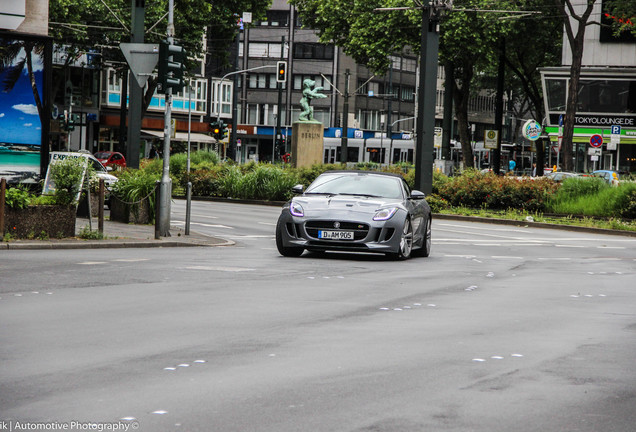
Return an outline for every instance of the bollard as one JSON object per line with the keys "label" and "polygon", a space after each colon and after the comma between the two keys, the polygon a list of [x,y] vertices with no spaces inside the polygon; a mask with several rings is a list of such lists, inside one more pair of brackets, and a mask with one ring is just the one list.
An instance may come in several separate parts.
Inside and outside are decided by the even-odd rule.
{"label": "bollard", "polygon": [[5,210],[5,203],[6,183],[6,179],[2,178],[0,181],[0,241],[3,241],[5,220],[4,221],[5,214],[4,216]]}
{"label": "bollard", "polygon": [[103,236],[104,228],[104,220],[105,188],[104,179],[99,178],[99,183],[98,216],[98,230]]}
{"label": "bollard", "polygon": [[160,221],[160,187],[161,181],[156,181],[155,192],[155,239],[158,240],[161,238]]}
{"label": "bollard", "polygon": [[185,231],[185,235],[190,235],[190,228],[191,206],[191,197],[192,183],[188,181],[187,185],[186,194],[186,210]]}

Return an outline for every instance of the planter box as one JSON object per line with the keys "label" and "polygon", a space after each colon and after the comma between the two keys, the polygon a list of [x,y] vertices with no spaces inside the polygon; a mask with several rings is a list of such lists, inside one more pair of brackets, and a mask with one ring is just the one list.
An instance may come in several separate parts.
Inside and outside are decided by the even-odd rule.
{"label": "planter box", "polygon": [[[87,218],[88,216],[88,200],[86,195],[83,196],[78,205],[77,212],[77,216]],[[99,205],[99,196],[97,193],[93,193],[90,200],[91,206],[91,217],[98,217]]]}
{"label": "planter box", "polygon": [[75,205],[59,206],[42,206],[32,206],[22,209],[15,209],[5,206],[4,212],[5,220],[5,224],[4,235],[9,234],[15,238],[37,238],[44,234],[51,238],[75,237],[76,209]]}
{"label": "planter box", "polygon": [[150,209],[149,200],[146,199],[139,203],[131,205],[123,202],[113,195],[110,196],[110,220],[126,223],[141,224],[148,224],[154,222],[150,216]]}

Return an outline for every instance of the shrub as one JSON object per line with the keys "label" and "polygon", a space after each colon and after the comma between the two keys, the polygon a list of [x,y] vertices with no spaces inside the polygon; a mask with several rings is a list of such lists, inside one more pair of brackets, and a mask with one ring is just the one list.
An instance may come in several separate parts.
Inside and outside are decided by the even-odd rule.
{"label": "shrub", "polygon": [[431,195],[427,195],[426,199],[433,213],[438,213],[449,208],[450,206],[449,202],[443,198],[438,195],[434,194],[429,194]]}
{"label": "shrub", "polygon": [[[10,208],[19,209],[26,208],[32,201],[34,197],[28,190],[19,187],[15,187],[6,189],[5,198],[5,204]],[[2,208],[0,211],[4,211]]]}
{"label": "shrub", "polygon": [[148,172],[143,170],[125,169],[121,173],[117,182],[112,187],[112,194],[121,201],[127,204],[137,204],[147,198],[149,202],[150,219],[154,221],[155,203],[155,192],[156,182],[160,179],[161,175]]}
{"label": "shrub", "polygon": [[82,183],[82,179],[86,169],[87,160],[84,158],[66,158],[52,164],[49,169],[50,174],[55,186],[55,190],[54,195],[58,204],[70,204],[76,201]]}
{"label": "shrub", "polygon": [[630,187],[630,190],[626,194],[626,200],[621,212],[621,216],[625,218],[632,219],[636,219],[636,187]]}
{"label": "shrub", "polygon": [[545,210],[549,198],[558,188],[557,184],[547,179],[539,179],[533,180],[529,178],[521,180],[511,177],[501,177],[490,174],[484,175],[474,170],[466,170],[459,176],[440,181],[437,186],[439,195],[446,200],[453,206],[459,206],[497,210],[515,209],[534,212]]}

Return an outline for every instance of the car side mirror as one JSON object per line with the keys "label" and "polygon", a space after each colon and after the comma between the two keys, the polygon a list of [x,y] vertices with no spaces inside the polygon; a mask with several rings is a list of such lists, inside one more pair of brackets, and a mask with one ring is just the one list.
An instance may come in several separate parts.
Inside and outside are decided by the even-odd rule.
{"label": "car side mirror", "polygon": [[113,167],[112,166],[108,166],[107,165],[106,170],[110,172],[111,171],[113,171]]}
{"label": "car side mirror", "polygon": [[425,199],[426,195],[422,192],[418,190],[412,190],[411,192],[410,199],[416,200],[420,200]]}
{"label": "car side mirror", "polygon": [[301,184],[299,184],[292,187],[292,192],[296,194],[302,194],[304,191],[304,186]]}

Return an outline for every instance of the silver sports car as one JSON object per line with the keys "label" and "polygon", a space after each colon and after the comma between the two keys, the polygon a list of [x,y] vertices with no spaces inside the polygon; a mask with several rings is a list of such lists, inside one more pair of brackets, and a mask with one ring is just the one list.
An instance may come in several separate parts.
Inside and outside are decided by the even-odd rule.
{"label": "silver sports car", "polygon": [[423,192],[411,189],[400,175],[365,171],[328,171],[319,176],[304,192],[302,185],[294,186],[293,191],[300,194],[284,205],[276,227],[276,242],[278,250],[282,256],[300,256],[305,250],[314,251],[334,250],[383,253],[398,259],[406,259],[412,256],[428,256],[431,248],[431,211]]}

